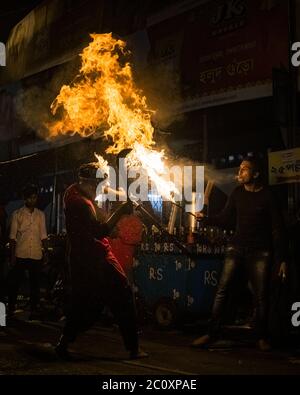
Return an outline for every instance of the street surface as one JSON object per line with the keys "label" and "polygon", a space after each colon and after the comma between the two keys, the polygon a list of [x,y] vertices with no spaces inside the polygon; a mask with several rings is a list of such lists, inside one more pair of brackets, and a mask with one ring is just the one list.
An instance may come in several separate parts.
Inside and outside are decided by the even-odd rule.
{"label": "street surface", "polygon": [[300,374],[300,345],[284,350],[277,350],[267,353],[262,353],[256,349],[250,339],[249,333],[245,330],[232,341],[221,342],[209,350],[192,349],[189,345],[197,335],[191,331],[185,331],[175,330],[163,331],[148,327],[144,328],[141,337],[141,346],[150,353],[150,358],[139,360],[129,360],[123,345],[116,326],[97,326],[82,335],[72,347],[72,353],[75,359],[70,362],[59,360],[54,352],[53,347],[59,337],[62,324],[53,322],[31,322],[27,320],[24,314],[0,329],[0,375],[48,375],[52,374],[65,375],[161,375],[192,374],[209,375],[213,374],[232,375],[262,374],[275,375]]}

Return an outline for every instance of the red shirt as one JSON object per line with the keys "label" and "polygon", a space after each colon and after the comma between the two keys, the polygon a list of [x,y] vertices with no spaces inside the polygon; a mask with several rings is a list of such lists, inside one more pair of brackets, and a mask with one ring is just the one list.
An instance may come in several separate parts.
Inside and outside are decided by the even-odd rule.
{"label": "red shirt", "polygon": [[125,276],[125,274],[122,268],[113,253],[108,239],[105,236],[109,233],[105,223],[99,221],[97,217],[97,210],[92,201],[84,195],[76,184],[72,184],[66,191],[64,196],[64,200],[66,220],[66,227],[71,247],[71,260],[74,259],[77,261],[83,260],[84,261],[89,260],[96,261],[97,264],[112,264],[121,274]]}

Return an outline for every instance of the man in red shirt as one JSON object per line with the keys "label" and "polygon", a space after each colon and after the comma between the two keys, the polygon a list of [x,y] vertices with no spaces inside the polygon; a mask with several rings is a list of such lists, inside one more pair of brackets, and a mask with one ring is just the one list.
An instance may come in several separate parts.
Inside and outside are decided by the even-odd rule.
{"label": "man in red shirt", "polygon": [[110,218],[107,222],[95,203],[96,187],[100,180],[95,178],[98,167],[98,163],[90,163],[79,167],[79,183],[72,185],[66,190],[64,198],[66,223],[69,245],[69,264],[71,284],[71,302],[66,315],[67,317],[65,327],[56,351],[59,356],[68,358],[68,344],[76,339],[78,333],[89,329],[99,317],[102,305],[107,305],[111,310],[117,321],[126,347],[130,354],[130,358],[138,358],[147,357],[146,353],[140,350],[138,343],[136,315],[133,299],[132,291],[124,271],[112,252],[107,236],[122,214],[126,213],[129,203],[123,204]]}

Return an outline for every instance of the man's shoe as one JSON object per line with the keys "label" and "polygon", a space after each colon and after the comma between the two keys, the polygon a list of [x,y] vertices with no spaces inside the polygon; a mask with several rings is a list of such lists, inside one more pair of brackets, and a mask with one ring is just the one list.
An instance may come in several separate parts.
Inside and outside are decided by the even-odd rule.
{"label": "man's shoe", "polygon": [[257,343],[257,346],[259,350],[263,352],[267,352],[271,351],[271,345],[264,339],[259,339]]}
{"label": "man's shoe", "polygon": [[208,335],[203,335],[192,342],[191,347],[196,348],[201,348],[207,346],[211,341],[211,337]]}
{"label": "man's shoe", "polygon": [[139,359],[148,358],[149,356],[149,354],[141,349],[140,347],[137,351],[131,351],[130,354],[130,359]]}

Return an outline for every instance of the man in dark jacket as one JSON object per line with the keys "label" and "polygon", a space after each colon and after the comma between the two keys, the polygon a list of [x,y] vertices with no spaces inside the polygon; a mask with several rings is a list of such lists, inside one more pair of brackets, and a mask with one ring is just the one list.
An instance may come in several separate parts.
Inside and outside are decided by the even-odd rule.
{"label": "man in dark jacket", "polygon": [[278,266],[278,274],[284,282],[286,278],[286,263],[287,245],[282,217],[275,198],[269,189],[260,183],[261,170],[258,162],[251,158],[246,158],[240,165],[237,179],[240,184],[231,194],[223,211],[218,216],[203,218],[203,213],[198,213],[199,219],[210,225],[224,225],[235,218],[235,232],[227,247],[224,265],[214,302],[210,324],[209,333],[195,340],[192,345],[196,347],[202,347],[218,337],[220,333],[221,323],[227,296],[232,286],[234,277],[239,267],[243,265],[248,276],[254,297],[254,305],[256,314],[255,329],[259,349],[263,351],[269,350],[270,346],[267,340],[268,335],[267,328],[267,288],[271,263],[272,251]]}
{"label": "man in dark jacket", "polygon": [[62,337],[56,348],[57,353],[62,357],[69,357],[67,348],[69,343],[74,341],[79,333],[90,328],[99,317],[102,305],[107,305],[111,310],[117,320],[125,345],[130,354],[130,358],[138,358],[147,357],[146,353],[140,350],[138,343],[136,315],[131,287],[122,268],[112,252],[107,236],[110,230],[128,207],[128,203],[123,204],[107,223],[95,203],[96,187],[100,180],[95,178],[98,167],[98,163],[90,163],[79,168],[79,183],[69,187],[65,193],[64,200],[67,232],[70,249],[69,254],[69,262],[71,285],[71,300]]}

